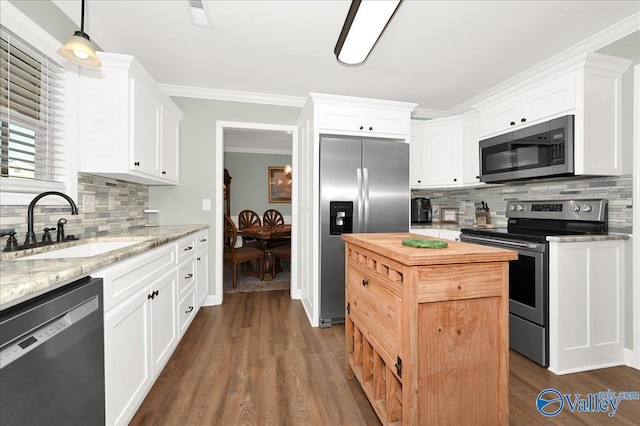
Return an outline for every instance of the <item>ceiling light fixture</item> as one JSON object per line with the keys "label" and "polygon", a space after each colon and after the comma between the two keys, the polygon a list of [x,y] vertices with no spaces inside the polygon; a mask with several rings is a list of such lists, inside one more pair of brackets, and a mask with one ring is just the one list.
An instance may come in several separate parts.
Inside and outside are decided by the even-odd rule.
{"label": "ceiling light fixture", "polygon": [[85,67],[97,68],[101,66],[101,62],[96,54],[95,48],[89,37],[89,35],[84,32],[84,16],[85,0],[81,0],[81,27],[80,31],[75,31],[73,36],[70,37],[65,45],[58,50],[58,53],[72,62]]}
{"label": "ceiling light fixture", "polygon": [[399,6],[402,0],[387,1],[375,0],[353,0],[334,51],[337,58],[341,63],[349,65],[356,65],[365,61]]}

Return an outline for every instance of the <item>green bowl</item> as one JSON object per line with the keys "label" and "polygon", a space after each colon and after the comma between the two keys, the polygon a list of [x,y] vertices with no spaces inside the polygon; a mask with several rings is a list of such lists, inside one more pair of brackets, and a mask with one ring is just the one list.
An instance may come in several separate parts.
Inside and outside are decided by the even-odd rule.
{"label": "green bowl", "polygon": [[406,239],[402,241],[403,245],[416,248],[424,248],[439,249],[448,247],[448,243],[444,241],[439,240],[421,239]]}

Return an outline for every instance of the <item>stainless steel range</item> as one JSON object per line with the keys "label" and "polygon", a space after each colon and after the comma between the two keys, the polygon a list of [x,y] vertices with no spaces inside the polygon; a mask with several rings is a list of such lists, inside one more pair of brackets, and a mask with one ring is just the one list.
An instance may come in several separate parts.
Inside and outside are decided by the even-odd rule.
{"label": "stainless steel range", "polygon": [[510,262],[509,273],[510,347],[543,366],[548,366],[549,360],[548,311],[549,273],[548,268],[549,262],[547,236],[597,234],[608,234],[608,201],[604,199],[583,199],[578,200],[526,201],[509,201],[506,206],[507,228],[466,228],[461,230],[461,241],[496,247],[512,249],[518,251],[519,259]]}

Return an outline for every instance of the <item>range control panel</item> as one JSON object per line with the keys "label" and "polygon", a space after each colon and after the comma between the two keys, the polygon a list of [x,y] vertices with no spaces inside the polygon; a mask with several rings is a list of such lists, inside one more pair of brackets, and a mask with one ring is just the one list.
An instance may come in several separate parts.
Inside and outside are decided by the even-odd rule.
{"label": "range control panel", "polygon": [[607,219],[608,200],[602,199],[583,199],[581,200],[533,201],[508,201],[506,208],[506,218],[513,218],[547,219],[562,220],[595,221],[601,222]]}

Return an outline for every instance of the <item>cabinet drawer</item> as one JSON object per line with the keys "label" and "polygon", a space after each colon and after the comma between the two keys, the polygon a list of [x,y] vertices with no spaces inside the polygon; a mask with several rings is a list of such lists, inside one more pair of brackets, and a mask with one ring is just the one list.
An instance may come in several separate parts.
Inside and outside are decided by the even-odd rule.
{"label": "cabinet drawer", "polygon": [[196,288],[192,287],[184,297],[181,301],[178,306],[178,319],[180,336],[182,336],[189,326],[191,322],[195,316],[197,312],[196,305]]}
{"label": "cabinet drawer", "polygon": [[191,255],[194,255],[196,248],[196,236],[197,235],[193,234],[189,236],[179,240],[177,243],[177,257],[178,263],[182,262],[186,258]]}
{"label": "cabinet drawer", "polygon": [[205,247],[208,247],[209,243],[209,239],[208,230],[202,230],[204,231],[199,231],[196,235],[196,249],[199,250]]}
{"label": "cabinet drawer", "polygon": [[498,262],[459,264],[439,266],[423,266],[418,269],[417,303],[421,303],[474,298],[507,296],[508,292],[508,281],[508,263]]}
{"label": "cabinet drawer", "polygon": [[386,361],[392,364],[400,353],[401,309],[401,299],[382,286],[376,279],[369,277],[352,267],[349,270],[347,279],[348,283],[348,297],[350,316],[357,325],[366,333],[367,337],[375,346],[379,346],[380,351],[386,355]]}
{"label": "cabinet drawer", "polygon": [[195,281],[196,269],[196,262],[195,257],[189,261],[187,261],[179,266],[178,271],[178,294],[181,296],[190,288]]}

